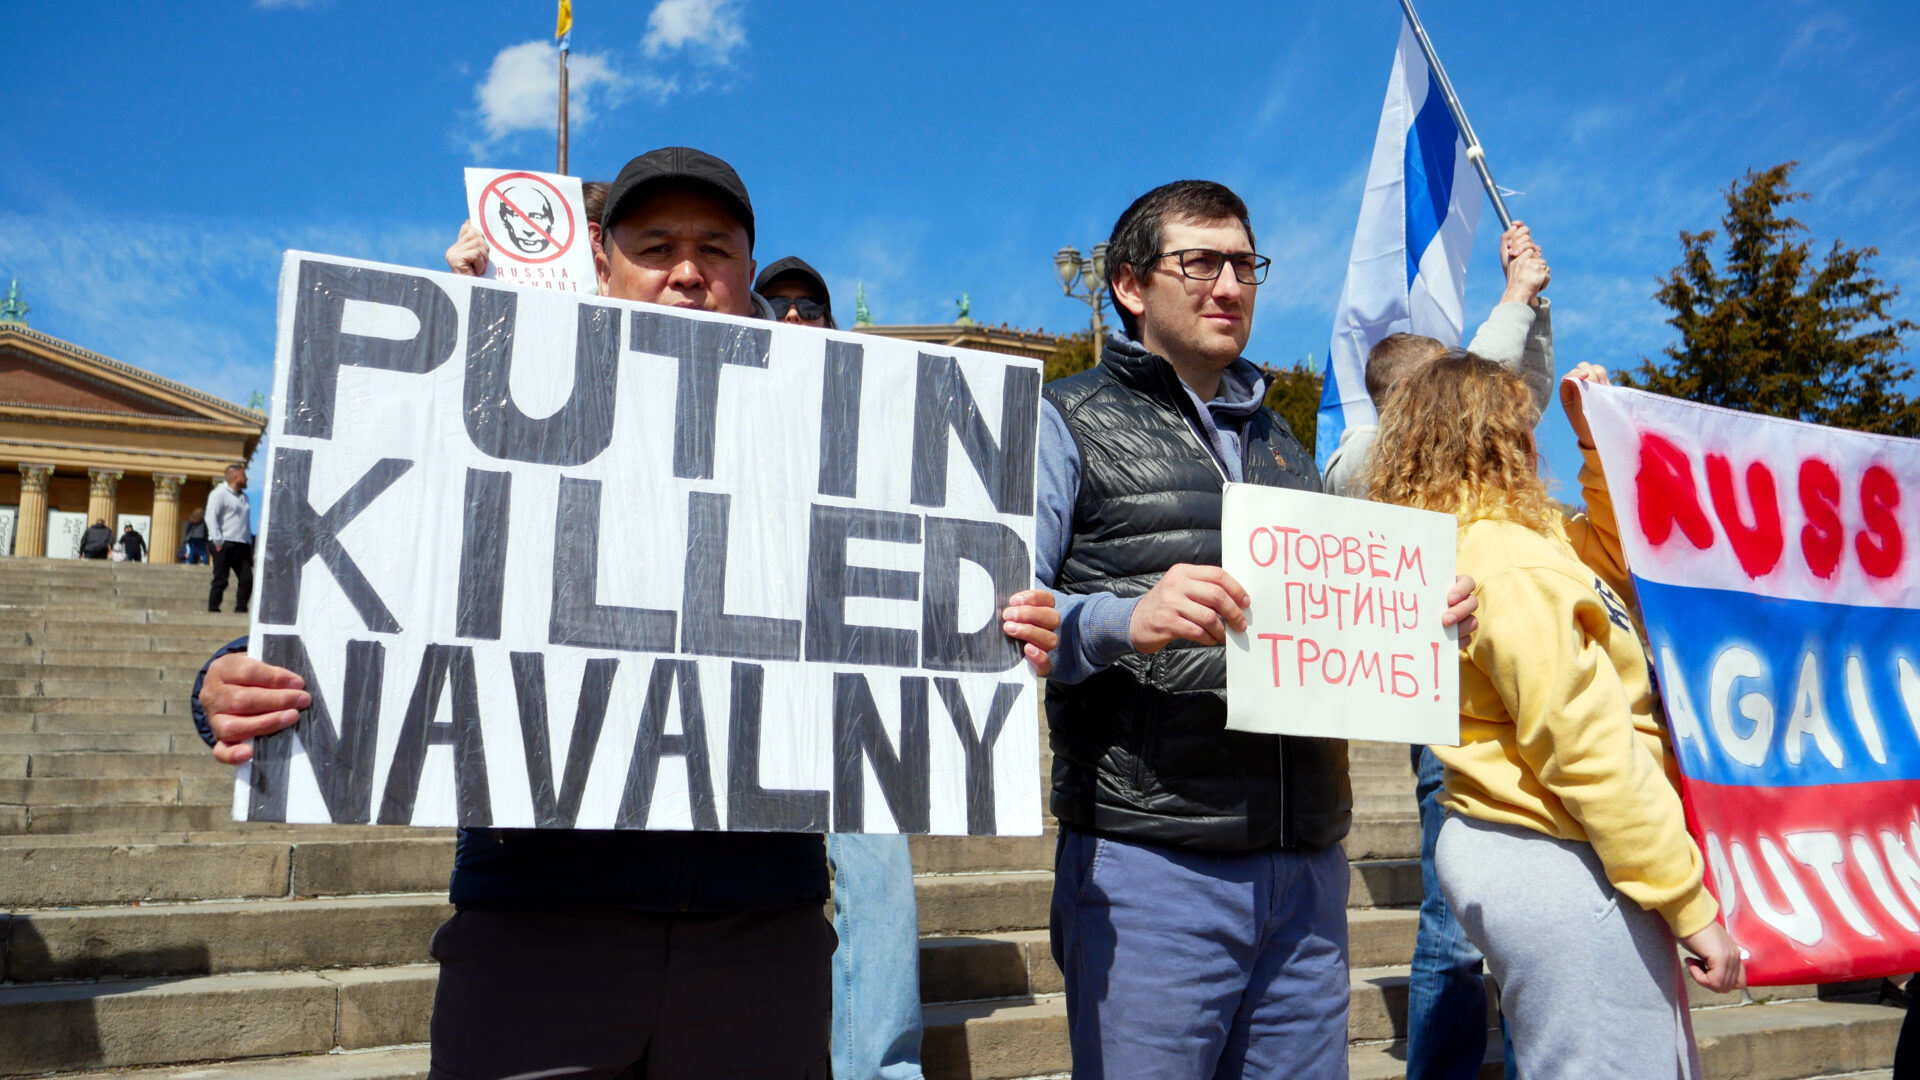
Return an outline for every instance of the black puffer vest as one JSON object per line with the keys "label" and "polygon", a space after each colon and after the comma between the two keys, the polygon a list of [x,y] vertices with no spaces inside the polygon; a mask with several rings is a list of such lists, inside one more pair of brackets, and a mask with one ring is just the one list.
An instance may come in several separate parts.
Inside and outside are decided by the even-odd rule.
{"label": "black puffer vest", "polygon": [[[1274,847],[1322,848],[1342,840],[1350,826],[1352,801],[1345,741],[1249,734],[1225,730],[1225,648],[1177,641],[1154,656],[1132,654],[1075,686],[1048,682],[1047,709],[1054,760],[1051,808],[1058,820],[1075,828],[1133,841],[1220,853]],[[1054,582],[1058,592],[1142,596],[1176,563],[1219,565],[1224,476],[1200,438],[1193,402],[1164,358],[1108,345],[1098,367],[1045,388],[1078,445],[1082,471],[1071,540]],[[1309,457],[1281,418],[1263,408],[1251,417],[1242,436],[1244,480],[1251,483],[1318,491],[1321,485]]]}

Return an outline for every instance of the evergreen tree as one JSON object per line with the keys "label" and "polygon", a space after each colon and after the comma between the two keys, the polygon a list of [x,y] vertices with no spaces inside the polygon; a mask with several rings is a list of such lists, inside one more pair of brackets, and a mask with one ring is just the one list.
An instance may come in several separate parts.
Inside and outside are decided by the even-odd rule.
{"label": "evergreen tree", "polygon": [[1076,334],[1068,337],[1061,347],[1044,364],[1043,381],[1049,382],[1070,376],[1092,368],[1096,359],[1092,343],[1091,331],[1085,334]]}
{"label": "evergreen tree", "polygon": [[1264,404],[1285,420],[1301,443],[1309,452],[1313,451],[1317,424],[1317,415],[1322,393],[1322,372],[1310,355],[1288,367],[1261,366],[1270,381]]}
{"label": "evergreen tree", "polygon": [[1836,239],[1822,261],[1815,259],[1803,224],[1785,213],[1786,204],[1808,198],[1788,186],[1794,162],[1747,174],[1726,191],[1724,261],[1715,266],[1715,231],[1681,232],[1683,260],[1662,282],[1654,297],[1674,313],[1668,321],[1680,334],[1679,343],[1667,347],[1662,364],[1644,356],[1638,370],[1622,374],[1619,383],[1698,402],[1825,425],[1904,436],[1920,436],[1920,404],[1900,391],[1914,370],[1900,359],[1903,334],[1920,327],[1887,314],[1899,290],[1871,274],[1867,261],[1879,252],[1874,248],[1847,249]]}

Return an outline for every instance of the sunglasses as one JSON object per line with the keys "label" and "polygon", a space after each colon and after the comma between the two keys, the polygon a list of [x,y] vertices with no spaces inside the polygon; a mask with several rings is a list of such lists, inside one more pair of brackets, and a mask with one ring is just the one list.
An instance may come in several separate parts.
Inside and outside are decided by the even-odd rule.
{"label": "sunglasses", "polygon": [[784,319],[790,309],[797,311],[801,319],[810,321],[820,319],[824,316],[827,310],[827,305],[809,299],[780,297],[766,297],[776,320]]}

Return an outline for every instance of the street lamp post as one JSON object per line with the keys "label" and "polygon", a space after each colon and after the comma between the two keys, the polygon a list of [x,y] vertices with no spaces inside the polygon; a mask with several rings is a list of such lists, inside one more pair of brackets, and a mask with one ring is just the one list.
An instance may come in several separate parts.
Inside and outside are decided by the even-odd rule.
{"label": "street lamp post", "polygon": [[1103,347],[1104,336],[1103,309],[1107,301],[1107,288],[1105,276],[1108,243],[1102,242],[1093,246],[1091,257],[1083,257],[1078,249],[1070,246],[1060,249],[1055,256],[1056,271],[1065,294],[1088,303],[1092,310],[1091,318],[1092,342],[1096,361]]}

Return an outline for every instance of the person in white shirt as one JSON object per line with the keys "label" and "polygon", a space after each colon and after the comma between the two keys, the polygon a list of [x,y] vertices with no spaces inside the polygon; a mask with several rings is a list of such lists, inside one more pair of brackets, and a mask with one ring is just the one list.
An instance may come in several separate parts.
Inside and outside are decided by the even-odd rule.
{"label": "person in white shirt", "polygon": [[253,539],[250,523],[250,503],[246,494],[247,476],[245,465],[236,463],[226,467],[224,484],[215,487],[208,500],[205,516],[212,552],[212,575],[208,611],[220,612],[229,572],[237,579],[234,613],[247,613],[252,591]]}

